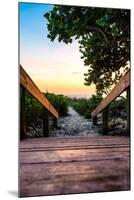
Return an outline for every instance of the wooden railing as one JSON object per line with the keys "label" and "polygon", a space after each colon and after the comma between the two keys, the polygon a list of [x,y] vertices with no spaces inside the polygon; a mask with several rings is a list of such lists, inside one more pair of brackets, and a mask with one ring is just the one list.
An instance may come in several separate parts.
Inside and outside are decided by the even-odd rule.
{"label": "wooden railing", "polygon": [[103,133],[106,134],[108,133],[108,107],[111,102],[117,98],[120,94],[126,90],[127,90],[127,112],[128,110],[127,116],[128,132],[129,130],[130,124],[130,120],[129,118],[130,114],[129,110],[130,112],[130,71],[128,71],[119,81],[115,87],[112,90],[101,102],[95,109],[91,114],[91,115],[93,119],[93,124],[95,125],[97,122],[97,115],[102,112],[102,123]]}
{"label": "wooden railing", "polygon": [[20,135],[21,139],[24,139],[26,137],[25,132],[26,132],[25,129],[26,129],[25,126],[25,90],[26,90],[35,98],[42,104],[44,112],[43,117],[43,135],[46,137],[50,136],[49,135],[49,115],[53,116],[54,123],[52,124],[56,125],[57,120],[59,117],[59,115],[55,108],[54,108],[48,100],[39,89],[30,77],[22,67],[21,65],[20,67],[20,90],[21,88],[20,97],[21,98],[20,105]]}

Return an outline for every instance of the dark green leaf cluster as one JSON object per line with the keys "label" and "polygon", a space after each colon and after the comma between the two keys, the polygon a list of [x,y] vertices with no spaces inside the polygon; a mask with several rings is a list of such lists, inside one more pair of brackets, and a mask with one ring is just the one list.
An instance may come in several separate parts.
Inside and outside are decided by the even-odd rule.
{"label": "dark green leaf cluster", "polygon": [[127,108],[126,105],[126,99],[124,98],[121,98],[114,100],[110,105],[109,109],[110,111],[111,116],[123,117],[121,115],[121,112],[127,113],[126,108]]}
{"label": "dark green leaf cluster", "polygon": [[48,92],[44,94],[47,99],[48,99],[58,112],[60,116],[66,116],[68,113],[68,98],[66,96],[62,95],[57,95],[53,93],[48,93]]}
{"label": "dark green leaf cluster", "polygon": [[44,15],[48,21],[48,25],[47,23],[49,33],[48,36],[52,41],[57,38],[60,43],[62,41],[67,44],[72,42],[74,39],[78,39],[80,51],[82,55],[82,59],[84,60],[84,64],[90,67],[88,71],[85,75],[85,85],[91,85],[92,83],[96,85],[96,89],[98,94],[107,93],[111,86],[118,81],[122,74],[120,71],[121,66],[124,69],[123,74],[129,69],[127,65],[130,60],[130,10],[122,9],[100,8],[83,7],[67,6],[54,6],[52,10]]}
{"label": "dark green leaf cluster", "polygon": [[126,107],[126,100],[124,97],[123,99],[121,98],[119,99],[118,99],[114,101],[110,104],[110,108],[116,109],[116,108],[120,110]]}
{"label": "dark green leaf cluster", "polygon": [[[43,106],[32,96],[27,92],[26,91],[25,98],[25,105],[26,117],[27,125],[31,125],[29,124],[33,123],[37,124],[40,118],[42,121],[43,114]],[[58,112],[60,115],[61,116],[66,116],[68,113],[68,98],[66,96],[62,95],[58,95],[51,93],[47,93],[49,92],[45,93],[44,92],[44,96],[48,99]]]}
{"label": "dark green leaf cluster", "polygon": [[91,113],[102,100],[102,96],[100,95],[92,95],[92,97],[88,99],[80,98],[82,99],[70,99],[70,101],[69,101],[71,106],[81,115],[85,116],[85,118],[91,118]]}
{"label": "dark green leaf cluster", "polygon": [[25,107],[26,115],[27,121],[26,119],[27,123],[27,124],[34,123],[36,123],[39,118],[42,118],[42,110],[43,106],[33,97],[27,92],[25,94]]}

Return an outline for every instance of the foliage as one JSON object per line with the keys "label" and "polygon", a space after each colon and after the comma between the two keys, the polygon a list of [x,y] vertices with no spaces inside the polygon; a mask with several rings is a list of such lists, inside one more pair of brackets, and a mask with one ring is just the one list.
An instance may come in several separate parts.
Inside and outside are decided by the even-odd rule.
{"label": "foliage", "polygon": [[25,94],[25,104],[26,116],[27,120],[26,120],[28,124],[32,122],[32,123],[36,123],[38,121],[36,120],[42,117],[42,110],[43,106],[33,97],[27,92]]}
{"label": "foliage", "polygon": [[83,98],[79,99],[75,99],[71,100],[70,106],[71,105],[80,115],[84,115],[86,118],[90,118],[91,116],[89,111],[90,107],[88,104],[88,100],[86,99],[81,99]]}
{"label": "foliage", "polygon": [[84,98],[78,99],[74,99],[70,100],[70,105],[80,114],[85,116],[85,118],[91,118],[91,113],[96,107],[100,102],[102,100],[102,96],[98,95],[92,95],[92,97],[88,99],[82,99]]}
{"label": "foliage", "polygon": [[116,109],[121,110],[125,108],[126,106],[126,100],[121,98],[120,99],[113,101],[110,106],[111,109]]}
{"label": "foliage", "polygon": [[[102,96],[98,95],[92,95],[92,97],[88,99],[80,98],[81,99],[72,98],[74,99],[69,99],[69,105],[73,107],[79,114],[84,116],[86,118],[91,118],[91,113],[98,105],[102,100],[103,99]],[[125,98],[119,98],[115,100],[109,105],[109,117],[122,117],[126,118],[126,102]]]}
{"label": "foliage", "polygon": [[66,96],[62,95],[57,95],[52,93],[48,93],[48,92],[44,94],[51,103],[55,108],[61,116],[66,116],[68,112],[68,98]]}
{"label": "foliage", "polygon": [[[42,119],[43,115],[42,117],[43,111],[43,106],[32,96],[27,92],[26,91],[25,98],[25,108],[26,112],[27,124],[34,123],[38,123],[38,120],[41,119]],[[51,103],[59,113],[62,116],[66,116],[68,111],[68,98],[63,95],[58,95],[51,93],[46,92],[48,93],[44,93],[44,97],[45,95],[46,97]]]}
{"label": "foliage", "polygon": [[123,117],[124,114],[125,118],[127,114],[126,107],[126,102],[125,98],[119,98],[121,99],[117,99],[115,100],[111,103],[109,109],[110,107],[110,113],[111,117]]}
{"label": "foliage", "polygon": [[[85,75],[85,85],[91,85],[92,83],[96,85],[97,94],[108,93],[111,86],[118,81],[122,74],[126,72],[128,68],[127,64],[130,59],[130,10],[122,9],[101,8],[85,7],[65,6],[55,5],[52,10],[44,15],[48,21],[47,27],[49,32],[48,36],[53,42],[56,38],[60,42],[62,41],[67,44],[72,43],[73,39],[78,39],[79,45],[79,49],[82,54],[82,59],[84,59],[84,64],[90,67],[88,71]],[[123,67],[124,71],[121,73],[120,68]]]}

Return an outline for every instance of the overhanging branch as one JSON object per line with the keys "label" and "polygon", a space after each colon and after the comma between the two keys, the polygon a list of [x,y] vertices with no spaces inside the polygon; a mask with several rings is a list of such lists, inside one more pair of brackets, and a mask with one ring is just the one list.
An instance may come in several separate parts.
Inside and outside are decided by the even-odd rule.
{"label": "overhanging branch", "polygon": [[108,42],[108,40],[106,35],[102,30],[101,28],[93,26],[88,26],[87,30],[90,31],[96,31],[100,32],[103,36],[106,42],[107,44]]}

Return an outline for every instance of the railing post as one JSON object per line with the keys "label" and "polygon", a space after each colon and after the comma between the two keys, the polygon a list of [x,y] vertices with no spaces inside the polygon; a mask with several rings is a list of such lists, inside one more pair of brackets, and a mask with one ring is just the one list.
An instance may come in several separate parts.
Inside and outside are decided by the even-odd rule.
{"label": "railing post", "polygon": [[96,116],[94,117],[93,118],[93,125],[97,125],[97,116]]}
{"label": "railing post", "polygon": [[53,121],[53,125],[55,129],[57,126],[57,118],[54,117]]}
{"label": "railing post", "polygon": [[43,108],[43,136],[45,137],[49,137],[49,113],[46,108]]}
{"label": "railing post", "polygon": [[107,107],[103,110],[102,117],[102,129],[103,135],[107,135],[108,133],[108,107]]}
{"label": "railing post", "polygon": [[127,107],[126,105],[127,109],[127,133],[130,134],[130,87],[128,87],[127,90]]}
{"label": "railing post", "polygon": [[20,87],[20,138],[21,140],[26,138],[26,123],[25,108],[25,90],[21,85]]}

